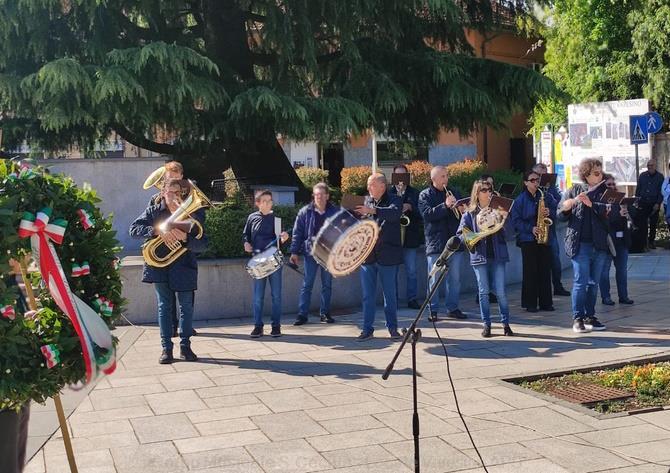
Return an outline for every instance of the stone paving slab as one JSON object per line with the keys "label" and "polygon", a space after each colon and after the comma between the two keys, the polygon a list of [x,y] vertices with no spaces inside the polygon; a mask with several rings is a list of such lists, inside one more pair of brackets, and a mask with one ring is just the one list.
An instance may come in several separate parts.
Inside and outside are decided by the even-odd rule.
{"label": "stone paving slab", "polygon": [[[390,379],[380,379],[398,344],[388,338],[379,309],[376,338],[364,343],[354,342],[361,313],[338,315],[336,324],[313,323],[293,328],[287,315],[283,338],[249,340],[250,320],[221,320],[197,323],[199,335],[192,340],[193,350],[201,356],[199,363],[156,364],[161,350],[156,326],[122,328],[127,345],[121,353],[117,371],[82,393],[64,393],[79,472],[114,473],[146,472],[255,473],[282,472],[392,473],[413,471],[410,352],[403,352]],[[564,370],[652,355],[670,355],[670,254],[658,253],[631,257],[630,290],[635,306],[596,307],[600,318],[609,325],[607,331],[582,335],[572,333],[568,298],[555,298],[556,313],[525,314],[519,307],[520,286],[508,288],[515,337],[504,337],[494,320],[494,338],[482,339],[473,295],[462,296],[462,309],[471,317],[464,321],[443,320],[436,324],[450,354],[450,367],[461,411],[490,473],[614,472],[627,473],[668,472],[670,457],[670,410],[639,415],[603,418],[561,402],[510,387],[499,379],[555,370]],[[417,352],[422,470],[426,472],[484,472],[457,411],[445,364],[443,349],[430,324],[422,320],[423,337]],[[34,406],[31,424],[31,444],[36,452],[26,469],[26,473],[48,473],[68,471],[64,448],[53,417],[53,405]],[[404,308],[400,312],[401,326],[406,326],[414,315]]]}

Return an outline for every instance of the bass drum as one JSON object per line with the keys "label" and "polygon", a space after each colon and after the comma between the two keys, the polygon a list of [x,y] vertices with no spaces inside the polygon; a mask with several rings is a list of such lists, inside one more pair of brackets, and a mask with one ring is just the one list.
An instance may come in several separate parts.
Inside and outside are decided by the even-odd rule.
{"label": "bass drum", "polygon": [[312,245],[311,255],[316,261],[335,277],[345,276],[353,272],[362,264],[372,251],[379,236],[380,229],[377,223],[372,219],[358,219],[347,210],[343,209],[326,221],[316,236]]}
{"label": "bass drum", "polygon": [[252,257],[245,267],[250,276],[255,279],[262,279],[274,273],[282,267],[284,260],[282,252],[275,247],[271,247]]}

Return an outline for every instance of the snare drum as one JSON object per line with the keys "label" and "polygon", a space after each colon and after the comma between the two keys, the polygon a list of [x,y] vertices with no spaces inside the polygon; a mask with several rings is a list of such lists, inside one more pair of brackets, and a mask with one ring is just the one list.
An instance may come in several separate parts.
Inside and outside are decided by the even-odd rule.
{"label": "snare drum", "polygon": [[252,257],[245,267],[250,276],[255,279],[262,279],[272,274],[282,267],[284,260],[282,252],[275,247],[271,247]]}
{"label": "snare drum", "polygon": [[324,223],[314,240],[311,253],[312,257],[335,277],[348,275],[359,267],[373,250],[380,231],[378,224],[372,219],[358,219],[347,210],[342,209]]}

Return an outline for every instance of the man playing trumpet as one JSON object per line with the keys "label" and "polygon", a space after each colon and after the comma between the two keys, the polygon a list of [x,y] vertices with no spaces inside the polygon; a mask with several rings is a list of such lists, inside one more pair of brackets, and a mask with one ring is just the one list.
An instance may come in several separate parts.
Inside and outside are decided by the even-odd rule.
{"label": "man playing trumpet", "polygon": [[161,229],[160,225],[179,209],[184,195],[189,195],[191,185],[185,180],[170,179],[165,182],[161,191],[161,201],[149,207],[131,224],[129,232],[133,238],[159,238],[170,249],[182,244],[187,250],[173,262],[164,267],[151,266],[145,261],[142,281],[154,284],[158,302],[158,319],[160,330],[162,352],[158,363],[166,364],[174,362],[172,340],[173,324],[172,315],[175,296],[179,306],[180,359],[187,361],[196,361],[197,357],[190,348],[190,337],[192,333],[193,305],[194,292],[197,288],[197,266],[196,253],[203,251],[208,243],[204,234],[198,240],[195,236],[204,225],[204,210],[200,209],[190,215],[190,219],[196,220],[200,225],[191,225],[190,229],[171,228]]}

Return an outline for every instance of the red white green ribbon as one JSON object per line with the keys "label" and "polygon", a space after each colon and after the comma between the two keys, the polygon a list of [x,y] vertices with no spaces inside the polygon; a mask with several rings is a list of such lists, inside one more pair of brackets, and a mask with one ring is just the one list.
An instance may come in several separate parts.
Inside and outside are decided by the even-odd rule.
{"label": "red white green ribbon", "polygon": [[88,230],[90,228],[94,227],[95,223],[95,220],[89,212],[83,209],[78,209],[77,211],[77,215],[78,215],[81,223],[84,230]]}
{"label": "red white green ribbon", "polygon": [[112,315],[113,311],[114,305],[111,301],[103,296],[100,296],[93,301],[92,304],[101,314],[108,317]]}
{"label": "red white green ribbon", "polygon": [[7,175],[6,179],[13,182],[19,179],[33,179],[38,175],[28,166],[22,166],[18,173],[14,172]]}
{"label": "red white green ribbon", "polygon": [[13,306],[9,305],[4,306],[0,308],[0,313],[3,317],[8,319],[10,320],[14,320],[16,316],[15,311]]}
{"label": "red white green ribbon", "polygon": [[72,271],[71,276],[74,277],[79,277],[87,275],[91,274],[90,273],[90,266],[88,262],[89,261],[84,261],[81,266],[75,263],[72,267]]}
{"label": "red white green ribbon", "polygon": [[82,347],[82,351],[86,369],[86,383],[90,382],[98,373],[98,369],[109,375],[115,370],[116,364],[115,351],[111,334],[106,324],[96,312],[82,300],[72,293],[63,269],[52,242],[58,244],[62,243],[65,229],[67,222],[63,220],[55,220],[53,224],[48,222],[53,211],[49,208],[44,208],[35,215],[25,212],[19,228],[19,236],[23,238],[30,237],[33,256],[39,265],[41,275],[52,297],[61,310],[69,317],[78,336]]}
{"label": "red white green ribbon", "polygon": [[50,344],[41,346],[41,351],[47,363],[47,368],[51,369],[59,363],[60,363],[60,352],[57,347],[53,344]]}

